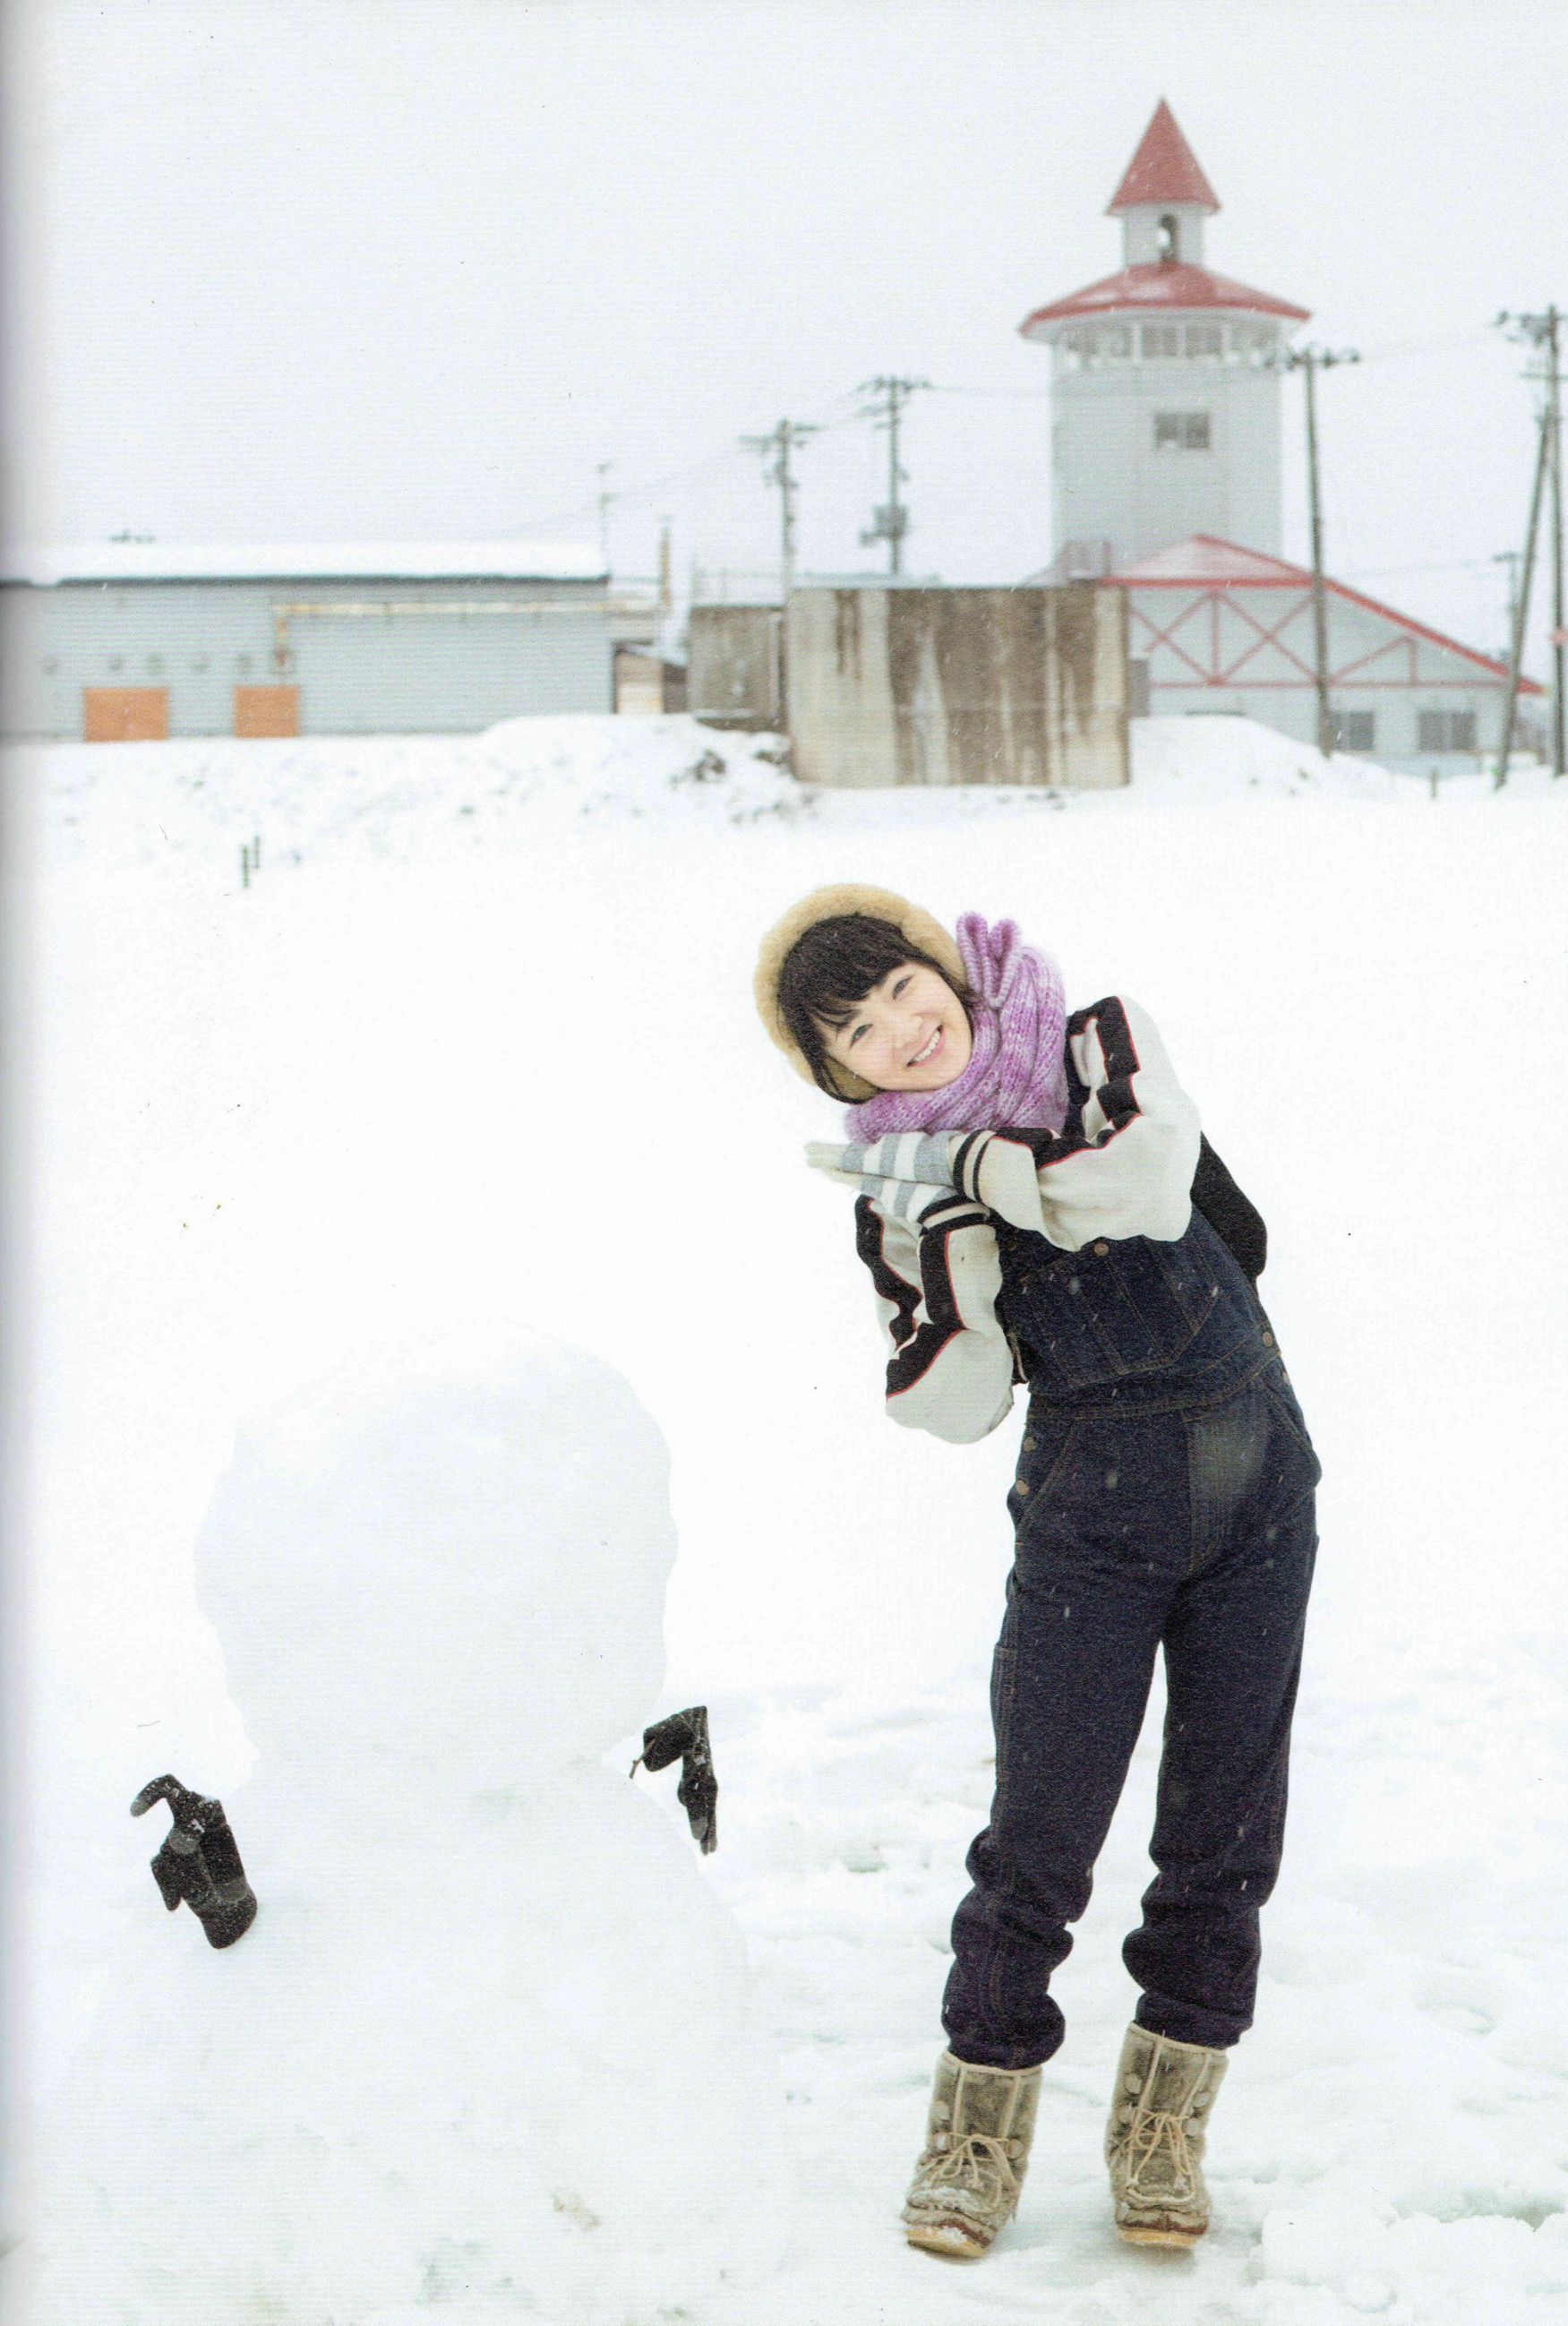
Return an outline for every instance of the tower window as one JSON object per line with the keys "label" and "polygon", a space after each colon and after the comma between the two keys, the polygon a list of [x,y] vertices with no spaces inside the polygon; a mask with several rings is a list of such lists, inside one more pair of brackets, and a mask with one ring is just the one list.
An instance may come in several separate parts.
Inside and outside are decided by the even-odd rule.
{"label": "tower window", "polygon": [[1174,214],[1166,213],[1159,219],[1157,229],[1156,253],[1159,263],[1172,263],[1180,259],[1179,221]]}
{"label": "tower window", "polygon": [[1182,351],[1182,339],[1180,327],[1173,324],[1145,324],[1141,331],[1141,349],[1144,359],[1179,358]]}
{"label": "tower window", "polygon": [[1189,359],[1220,358],[1222,352],[1222,329],[1218,323],[1188,323],[1185,329],[1185,352]]}
{"label": "tower window", "polygon": [[1211,448],[1211,416],[1207,413],[1156,413],[1154,417],[1154,446],[1155,451],[1180,449],[1209,451]]}

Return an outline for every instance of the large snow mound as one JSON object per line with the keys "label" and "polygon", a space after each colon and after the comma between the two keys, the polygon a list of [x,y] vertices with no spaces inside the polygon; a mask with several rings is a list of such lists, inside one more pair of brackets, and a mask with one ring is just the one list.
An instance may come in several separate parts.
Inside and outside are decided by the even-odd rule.
{"label": "large snow mound", "polygon": [[[1218,801],[1249,797],[1332,797],[1393,802],[1429,797],[1424,779],[1391,772],[1375,762],[1341,753],[1327,758],[1315,747],[1300,743],[1259,721],[1221,713],[1150,717],[1130,722],[1133,787],[1144,798]],[[1465,777],[1448,780],[1468,785],[1473,778]]]}
{"label": "large snow mound", "polygon": [[[812,820],[840,831],[895,822],[946,824],[1026,810],[1092,814],[1146,807],[1258,803],[1282,798],[1429,805],[1428,781],[1341,754],[1331,759],[1251,720],[1211,714],[1133,721],[1130,785],[1099,792],[986,786],[848,790],[802,786],[789,771],[787,744],[781,737],[719,731],[683,713],[635,718],[587,714],[510,719],[477,736],[325,737],[293,740],[9,746],[0,761],[42,858],[53,864],[212,870],[237,882],[241,848],[259,840],[262,873],[296,862],[466,861],[559,841],[574,831],[642,825],[677,833]],[[1534,766],[1516,768],[1501,797],[1511,802],[1551,791],[1551,778]],[[1443,777],[1444,801],[1493,796],[1489,773]]]}
{"label": "large snow mound", "polygon": [[4,756],[14,790],[47,790],[47,846],[51,861],[110,865],[216,864],[230,873],[244,845],[259,837],[264,867],[302,861],[462,856],[584,823],[662,822],[699,828],[799,814],[810,797],[781,765],[786,750],[779,737],[720,732],[681,713],[639,718],[578,714],[510,720],[471,736],[332,737],[242,741],[228,738],[114,745],[62,744],[12,746]]}

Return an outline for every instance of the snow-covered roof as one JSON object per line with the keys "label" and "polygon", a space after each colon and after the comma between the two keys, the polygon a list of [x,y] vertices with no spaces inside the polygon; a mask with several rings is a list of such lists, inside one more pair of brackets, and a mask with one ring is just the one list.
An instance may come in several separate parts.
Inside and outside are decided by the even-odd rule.
{"label": "snow-covered roof", "polygon": [[[1134,588],[1312,588],[1311,571],[1279,558],[1199,534],[1121,568],[1107,578],[1110,583]],[[1499,680],[1508,677],[1508,666],[1326,575],[1324,591],[1392,623],[1403,632],[1455,654]],[[1520,693],[1540,695],[1545,690],[1536,682],[1521,675]]]}
{"label": "snow-covered roof", "polygon": [[1119,583],[1204,586],[1248,583],[1265,586],[1298,585],[1312,579],[1310,572],[1280,558],[1207,535],[1196,535],[1121,568],[1109,578]]}
{"label": "snow-covered roof", "polygon": [[1023,337],[1051,336],[1040,327],[1075,318],[1143,311],[1149,312],[1231,310],[1280,317],[1294,321],[1308,321],[1310,312],[1192,264],[1166,260],[1136,264],[1033,312],[1019,328]]}
{"label": "snow-covered roof", "polygon": [[1198,205],[1213,213],[1221,207],[1165,100],[1162,98],[1107,210],[1110,215],[1131,208],[1160,204]]}
{"label": "snow-covered roof", "polygon": [[580,544],[531,541],[472,539],[451,542],[333,544],[176,544],[159,541],[109,541],[55,546],[11,544],[5,556],[4,579],[47,586],[64,582],[225,580],[439,579],[596,581],[608,578],[598,550]]}

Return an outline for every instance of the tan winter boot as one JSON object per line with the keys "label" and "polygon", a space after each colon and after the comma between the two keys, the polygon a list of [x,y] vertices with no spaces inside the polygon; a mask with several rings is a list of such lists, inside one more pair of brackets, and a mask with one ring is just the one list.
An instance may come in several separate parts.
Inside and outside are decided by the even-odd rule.
{"label": "tan winter boot", "polygon": [[1211,2206],[1201,2167],[1208,2114],[1227,2067],[1226,2052],[1157,2036],[1135,2024],[1128,2028],[1121,2054],[1105,2146],[1119,2234],[1134,2244],[1188,2247],[1208,2229]]}
{"label": "tan winter boot", "polygon": [[964,2062],[945,2051],[938,2061],[923,2150],[902,2213],[909,2244],[956,2259],[980,2258],[1016,2210],[1035,2125],[1041,2076],[1040,2068],[1007,2071]]}

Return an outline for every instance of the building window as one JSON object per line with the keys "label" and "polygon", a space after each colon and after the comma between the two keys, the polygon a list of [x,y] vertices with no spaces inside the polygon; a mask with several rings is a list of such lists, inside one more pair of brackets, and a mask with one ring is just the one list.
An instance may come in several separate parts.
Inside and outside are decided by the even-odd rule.
{"label": "building window", "polygon": [[155,654],[147,656],[145,666],[150,675],[162,675],[164,666],[163,656]]}
{"label": "building window", "polygon": [[1416,751],[1475,751],[1475,712],[1415,712]]}
{"label": "building window", "polygon": [[124,667],[124,657],[120,656],[110,656],[107,665],[110,671],[115,672],[122,671]]}
{"label": "building window", "polygon": [[1132,354],[1132,336],[1129,328],[1114,326],[1104,329],[1099,335],[1102,352],[1109,358],[1127,360]]}
{"label": "building window", "polygon": [[1417,713],[1417,748],[1419,751],[1472,753],[1476,752],[1476,715],[1473,710],[1452,711],[1424,711]]}
{"label": "building window", "polygon": [[1145,324],[1141,331],[1141,350],[1145,359],[1157,359],[1179,358],[1182,350],[1182,338],[1180,327],[1174,324]]}
{"label": "building window", "polygon": [[1218,359],[1222,354],[1223,340],[1222,328],[1217,323],[1188,323],[1185,329],[1185,352],[1189,359]]}
{"label": "building window", "polygon": [[242,653],[236,655],[235,668],[239,674],[248,674],[253,668],[253,656],[247,653]]}
{"label": "building window", "polygon": [[1349,711],[1340,714],[1338,723],[1339,741],[1347,753],[1366,754],[1374,751],[1376,734],[1376,713],[1370,711]]}
{"label": "building window", "polygon": [[1211,450],[1211,415],[1206,413],[1156,413],[1154,417],[1154,445],[1156,451],[1168,449],[1183,449],[1206,451]]}

